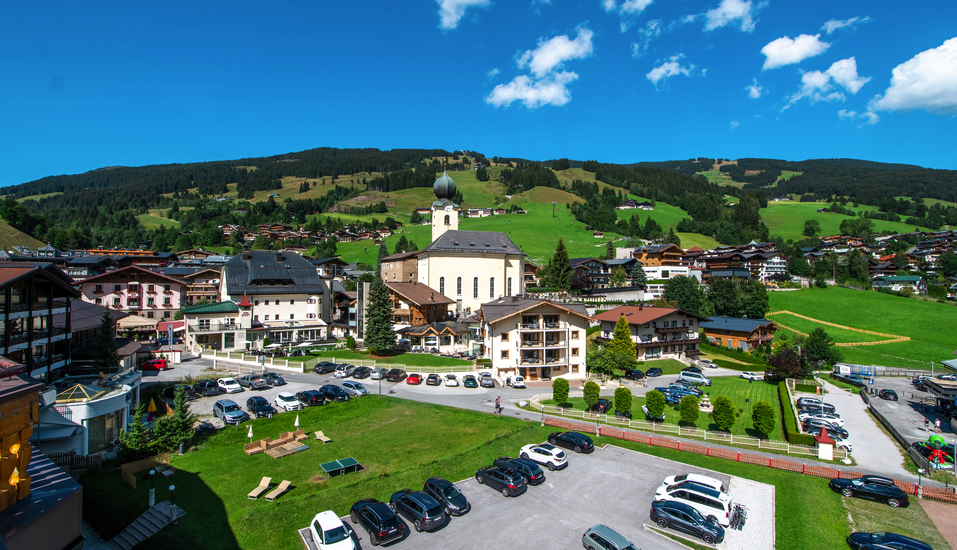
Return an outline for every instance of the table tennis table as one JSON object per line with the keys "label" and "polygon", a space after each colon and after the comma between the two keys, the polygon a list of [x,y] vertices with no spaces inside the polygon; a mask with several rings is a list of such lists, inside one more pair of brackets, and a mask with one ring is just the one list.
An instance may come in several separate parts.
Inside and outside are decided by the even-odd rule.
{"label": "table tennis table", "polygon": [[357,471],[361,466],[353,457],[346,458],[335,460],[321,464],[321,467],[325,473],[329,474],[330,477],[346,473],[351,471],[353,472]]}

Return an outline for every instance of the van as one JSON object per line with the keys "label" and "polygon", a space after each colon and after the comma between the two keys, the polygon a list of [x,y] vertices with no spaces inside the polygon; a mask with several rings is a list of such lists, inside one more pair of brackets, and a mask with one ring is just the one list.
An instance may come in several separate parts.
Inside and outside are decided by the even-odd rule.
{"label": "van", "polygon": [[682,371],[679,376],[679,380],[684,380],[696,385],[712,386],[711,380],[702,374],[686,371]]}
{"label": "van", "polygon": [[730,514],[732,506],[732,502],[728,494],[715,490],[714,488],[692,482],[685,482],[670,486],[661,486],[656,490],[655,501],[672,501],[681,502],[694,508],[710,521],[716,521],[720,526],[727,527],[730,523]]}

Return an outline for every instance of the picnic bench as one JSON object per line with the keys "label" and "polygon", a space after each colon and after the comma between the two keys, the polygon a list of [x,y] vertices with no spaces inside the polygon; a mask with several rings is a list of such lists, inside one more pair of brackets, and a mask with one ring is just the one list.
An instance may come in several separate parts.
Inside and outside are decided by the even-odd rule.
{"label": "picnic bench", "polygon": [[[264,438],[257,442],[248,444],[244,444],[244,451],[247,455],[251,455],[264,452],[273,456],[269,451],[275,449],[286,446],[290,443],[300,442],[308,439],[308,435],[306,435],[305,430],[299,430],[294,432],[284,432],[278,439]],[[297,444],[296,448],[302,447]],[[301,448],[298,450],[306,450]]]}
{"label": "picnic bench", "polygon": [[321,464],[322,470],[331,477],[336,475],[340,475],[350,471],[355,472],[362,466],[352,457],[335,460]]}

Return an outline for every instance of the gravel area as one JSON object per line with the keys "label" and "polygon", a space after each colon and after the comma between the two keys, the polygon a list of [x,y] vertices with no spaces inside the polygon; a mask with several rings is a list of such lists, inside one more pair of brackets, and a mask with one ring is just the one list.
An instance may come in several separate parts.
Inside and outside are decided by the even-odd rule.
{"label": "gravel area", "polygon": [[718,549],[741,550],[763,550],[775,547],[775,486],[737,477],[732,477],[728,490],[734,504],[741,504],[747,508],[748,513],[746,522],[741,531],[727,528],[724,542],[718,545]]}

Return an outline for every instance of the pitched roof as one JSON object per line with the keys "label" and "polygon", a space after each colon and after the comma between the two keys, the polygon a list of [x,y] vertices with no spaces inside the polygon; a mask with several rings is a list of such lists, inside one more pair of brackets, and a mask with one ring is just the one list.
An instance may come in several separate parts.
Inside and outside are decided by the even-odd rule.
{"label": "pitched roof", "polygon": [[83,281],[84,284],[101,279],[107,279],[122,273],[131,272],[138,272],[154,276],[172,283],[185,284],[183,280],[175,278],[134,265],[130,265],[122,268],[104,273],[88,278]]}
{"label": "pitched roof", "polygon": [[773,322],[765,319],[756,319],[742,318],[723,316],[712,316],[708,322],[699,323],[700,327],[706,329],[717,329],[749,333],[761,327],[767,327],[776,329],[777,325]]}
{"label": "pitched roof", "polygon": [[[112,309],[81,300],[72,300],[70,306],[70,324],[71,332],[78,332],[94,328],[99,327],[102,321],[104,311],[109,311],[114,323],[120,319],[127,317],[129,313]],[[65,314],[55,314],[53,321],[54,326],[63,326],[64,322]]]}
{"label": "pitched roof", "polygon": [[234,303],[230,301],[226,302],[221,302],[192,306],[183,308],[183,314],[204,314],[227,313],[235,313],[239,311],[239,307]]}
{"label": "pitched roof", "polygon": [[453,321],[448,321],[444,322],[435,322],[425,325],[405,327],[396,331],[398,334],[417,336],[425,336],[431,334],[438,336],[445,334],[464,334],[469,333],[471,329],[467,324]]}
{"label": "pitched roof", "polygon": [[386,287],[418,306],[429,305],[452,304],[454,301],[428,286],[414,282],[408,283],[394,283],[386,282]]}
{"label": "pitched roof", "polygon": [[269,251],[251,250],[235,256],[225,264],[224,273],[228,294],[236,296],[246,293],[252,295],[275,294],[324,294],[328,288],[321,280],[315,268],[309,261],[295,253],[285,253]]}
{"label": "pitched roof", "polygon": [[553,306],[572,314],[579,315],[587,319],[591,319],[587,312],[584,304],[576,303],[558,303],[544,299],[519,296],[511,296],[502,298],[481,305],[481,315],[485,322],[494,323],[506,318],[529,310],[541,305]]}
{"label": "pitched roof", "polygon": [[382,259],[382,261],[394,261],[403,260],[411,257],[415,257],[420,251],[413,251],[411,252],[405,252],[392,254],[387,256]]}
{"label": "pitched roof", "polygon": [[21,278],[30,276],[32,274],[38,275],[51,281],[67,293],[68,296],[77,298],[81,295],[73,286],[74,281],[61,270],[52,263],[33,263],[31,264],[9,265],[6,264],[0,265],[0,287],[10,284]]}
{"label": "pitched roof", "polygon": [[445,232],[437,239],[424,248],[421,252],[450,252],[470,254],[519,255],[524,256],[523,252],[513,243],[505,233],[497,232],[451,230]]}
{"label": "pitched roof", "polygon": [[707,321],[708,319],[687,311],[677,308],[646,307],[642,306],[620,306],[595,316],[595,320],[615,323],[624,314],[629,324],[635,325],[648,323],[675,313],[698,319],[700,321]]}

